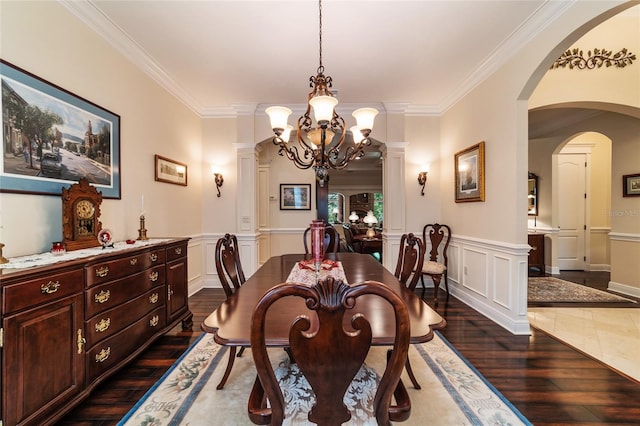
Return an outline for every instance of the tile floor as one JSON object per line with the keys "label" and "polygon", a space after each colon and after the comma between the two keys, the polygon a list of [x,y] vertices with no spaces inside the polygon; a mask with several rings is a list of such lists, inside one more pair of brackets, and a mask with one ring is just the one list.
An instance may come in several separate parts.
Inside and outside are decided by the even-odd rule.
{"label": "tile floor", "polygon": [[529,307],[528,316],[531,325],[554,336],[577,349],[603,362],[622,373],[640,381],[640,309],[634,308],[555,307],[545,308]]}

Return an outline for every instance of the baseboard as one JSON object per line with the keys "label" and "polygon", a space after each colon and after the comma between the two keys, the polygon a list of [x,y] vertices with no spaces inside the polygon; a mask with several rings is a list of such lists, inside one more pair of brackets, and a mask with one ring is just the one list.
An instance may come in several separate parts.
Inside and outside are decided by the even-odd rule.
{"label": "baseboard", "polygon": [[[515,335],[531,335],[530,326],[527,317],[522,321],[518,321],[505,315],[494,307],[475,297],[471,293],[465,292],[460,292],[455,286],[452,286],[450,281],[451,296],[456,298],[470,307],[488,318],[497,324]],[[443,293],[438,296],[442,297]]]}
{"label": "baseboard", "polygon": [[636,298],[640,298],[640,288],[627,285],[610,281],[607,289],[612,291],[634,297]]}
{"label": "baseboard", "polygon": [[590,267],[590,271],[593,272],[597,271],[600,272],[600,271],[605,272],[610,272],[610,265],[608,264],[591,264]]}

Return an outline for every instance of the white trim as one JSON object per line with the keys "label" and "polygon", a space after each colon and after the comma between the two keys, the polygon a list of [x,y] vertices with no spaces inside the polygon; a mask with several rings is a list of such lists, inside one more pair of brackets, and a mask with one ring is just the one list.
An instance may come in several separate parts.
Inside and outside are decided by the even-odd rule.
{"label": "white trim", "polygon": [[610,272],[610,265],[608,264],[590,264],[589,267],[589,271],[593,272],[598,271]]}
{"label": "white trim", "polygon": [[640,234],[620,233],[609,232],[609,236],[612,241],[619,241],[636,242],[640,242]]}
{"label": "white trim", "polygon": [[[527,315],[527,264],[529,244],[514,244],[457,235],[452,235],[449,251],[449,287],[451,294],[512,333],[520,335],[530,335],[530,330]],[[469,257],[464,254],[475,253],[478,255]],[[475,282],[469,282],[470,276]]]}
{"label": "white trim", "polygon": [[627,285],[611,281],[610,281],[607,289],[612,291],[630,296],[637,298],[640,298],[640,288]]}

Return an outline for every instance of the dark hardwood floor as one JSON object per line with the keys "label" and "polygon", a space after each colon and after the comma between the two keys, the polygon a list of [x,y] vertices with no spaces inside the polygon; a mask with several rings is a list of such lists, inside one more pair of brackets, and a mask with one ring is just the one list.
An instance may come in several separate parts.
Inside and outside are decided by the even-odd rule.
{"label": "dark hardwood floor", "polygon": [[[445,293],[441,291],[438,312],[445,317],[448,323],[442,334],[510,401],[535,425],[594,425],[599,424],[640,425],[640,384],[616,373],[603,364],[576,351],[545,334],[534,329],[531,336],[515,336],[453,297],[446,299]],[[179,326],[161,338],[139,357],[114,376],[100,385],[92,394],[61,421],[60,425],[115,425],[201,333],[199,324],[224,298],[222,289],[205,289],[190,298],[190,307],[194,315],[193,331],[182,331]],[[416,290],[425,300],[432,301],[432,289]],[[215,425],[215,420],[203,419],[203,424]],[[410,419],[404,424],[412,424]]]}

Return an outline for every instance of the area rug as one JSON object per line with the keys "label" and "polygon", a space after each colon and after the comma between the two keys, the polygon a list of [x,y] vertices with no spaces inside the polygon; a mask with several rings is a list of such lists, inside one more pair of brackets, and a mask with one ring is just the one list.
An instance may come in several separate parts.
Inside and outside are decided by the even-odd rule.
{"label": "area rug", "polygon": [[636,303],[636,301],[592,288],[553,277],[530,277],[528,280],[528,302],[629,302]]}
{"label": "area rug", "polygon": [[[214,425],[251,425],[247,413],[247,401],[256,373],[250,352],[246,351],[242,357],[236,358],[232,372],[223,390],[215,390],[228,360],[228,349],[215,343],[211,335],[203,334],[129,412],[118,424],[119,426]],[[413,370],[423,389],[415,390],[404,373],[412,403],[411,418],[402,424],[413,425],[532,425],[529,421],[483,377],[477,371],[444,337],[437,333],[434,339],[427,343],[411,346],[409,353]],[[373,347],[365,363],[380,373],[384,367],[387,347]],[[286,361],[286,353],[281,349],[268,349],[275,366]],[[285,424],[311,424],[307,422],[285,422]]]}

